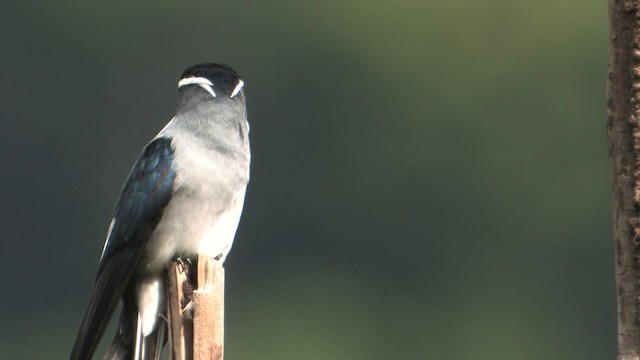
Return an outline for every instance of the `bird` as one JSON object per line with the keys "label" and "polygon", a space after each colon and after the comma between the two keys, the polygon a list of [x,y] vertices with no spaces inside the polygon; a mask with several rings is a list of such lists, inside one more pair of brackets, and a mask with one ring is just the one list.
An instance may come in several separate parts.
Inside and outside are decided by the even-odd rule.
{"label": "bird", "polygon": [[178,103],[175,115],[168,123],[143,149],[125,181],[117,200],[100,259],[95,282],[69,357],[70,360],[90,360],[118,304],[122,304],[120,317],[114,338],[104,358],[109,360],[130,359],[140,360],[159,359],[166,339],[166,322],[163,317],[166,311],[165,290],[165,278],[168,264],[177,259],[188,259],[206,256],[224,263],[233,243],[243,208],[247,186],[249,181],[251,156],[244,84],[237,72],[227,65],[215,63],[204,63],[189,67],[182,74],[178,82]]}

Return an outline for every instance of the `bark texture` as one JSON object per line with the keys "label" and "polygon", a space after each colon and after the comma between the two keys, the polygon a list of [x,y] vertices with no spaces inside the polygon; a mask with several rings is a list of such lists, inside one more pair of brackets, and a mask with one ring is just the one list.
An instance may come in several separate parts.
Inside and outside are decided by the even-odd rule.
{"label": "bark texture", "polygon": [[194,322],[193,326],[194,336],[193,344],[194,360],[223,360],[224,326],[224,269],[220,262],[201,255],[198,260],[198,289],[194,291],[193,295],[194,307]]}
{"label": "bark texture", "polygon": [[170,360],[222,360],[224,351],[224,268],[220,262],[205,256],[198,256],[197,267],[189,261],[185,262],[172,262],[169,267],[168,276],[168,307],[167,317],[169,332]]}
{"label": "bark texture", "polygon": [[190,279],[190,273],[192,270],[189,264],[181,264],[174,261],[169,265],[168,278],[167,315],[169,334],[170,360],[193,360],[193,320],[189,315],[187,307],[191,301],[194,285]]}
{"label": "bark texture", "polygon": [[613,197],[614,237],[616,252],[616,271],[618,318],[618,360],[640,360],[640,4],[640,0],[609,0],[610,25],[608,82],[607,87],[607,123],[609,154],[612,182]]}

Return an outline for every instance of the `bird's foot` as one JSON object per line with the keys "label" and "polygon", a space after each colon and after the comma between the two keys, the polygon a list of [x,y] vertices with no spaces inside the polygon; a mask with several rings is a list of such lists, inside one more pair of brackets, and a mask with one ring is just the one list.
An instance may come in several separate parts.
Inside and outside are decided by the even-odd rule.
{"label": "bird's foot", "polygon": [[183,257],[185,258],[180,257],[176,257],[175,260],[179,265],[180,267],[180,271],[183,272],[188,271],[188,268],[193,266],[193,264],[192,260],[188,257]]}

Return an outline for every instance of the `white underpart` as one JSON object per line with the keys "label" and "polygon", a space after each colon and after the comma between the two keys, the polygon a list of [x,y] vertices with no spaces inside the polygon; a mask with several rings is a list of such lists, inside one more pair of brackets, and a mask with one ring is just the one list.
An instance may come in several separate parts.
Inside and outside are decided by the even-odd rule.
{"label": "white underpart", "polygon": [[233,90],[230,96],[232,98],[238,94],[243,87],[244,86],[244,82],[241,80],[239,80],[237,85],[236,86]]}
{"label": "white underpart", "polygon": [[106,238],[103,248],[101,256],[101,261],[102,259],[102,258],[109,242],[109,239],[110,237],[115,224],[115,218],[113,218],[110,224]]}
{"label": "white underpart", "polygon": [[[224,261],[232,245],[239,222],[244,202],[245,193],[244,189],[233,194],[227,210],[215,217],[208,218],[204,214],[208,212],[205,208],[198,210],[191,207],[195,206],[191,201],[180,206],[176,201],[177,208],[167,209],[165,213],[172,213],[176,211],[181,214],[191,211],[203,214],[201,221],[190,221],[188,235],[197,242],[191,247],[187,247],[184,251],[190,248],[198,248],[198,254],[214,258],[222,255],[220,260]],[[177,180],[177,187],[184,179],[189,178],[191,183],[206,184],[212,181],[211,174],[221,173],[220,165],[211,159],[211,154],[199,149],[185,149],[176,154],[178,163],[182,164],[181,169],[182,178]],[[210,195],[206,191],[201,195],[207,199]],[[173,234],[177,237],[185,234]],[[205,202],[203,206],[209,206]]]}
{"label": "white underpart", "polygon": [[[164,210],[163,217],[147,243],[145,259],[145,271],[160,273],[166,266],[166,262],[174,256],[182,253],[191,254],[196,253],[223,261],[232,245],[240,218],[245,196],[245,187],[231,188],[223,175],[225,166],[234,166],[226,163],[217,150],[210,150],[193,140],[191,134],[186,134],[174,126],[168,126],[158,135],[172,138],[176,145],[174,162],[178,173],[174,185],[176,189],[184,188],[192,190],[176,192]],[[219,204],[221,191],[231,191],[229,203]],[[181,119],[176,118],[174,125]]]}
{"label": "white underpart", "polygon": [[142,336],[147,336],[153,332],[158,316],[161,298],[161,292],[160,279],[155,278],[150,280],[146,281],[141,284],[139,289],[138,304],[140,323],[139,325],[141,330]]}
{"label": "white underpart", "polygon": [[203,77],[188,77],[190,78],[185,78],[181,79],[178,83],[178,88],[189,85],[198,85],[208,92],[214,97],[216,97],[216,95],[213,89],[213,83],[207,79]]}
{"label": "white underpart", "polygon": [[138,313],[137,317],[136,336],[134,354],[134,360],[140,360],[141,358],[142,344],[142,340],[141,329],[142,319],[140,313]]}
{"label": "white underpart", "polygon": [[198,253],[213,258],[220,256],[219,260],[223,263],[232,245],[239,222],[243,206],[245,194],[244,192],[240,192],[233,197],[230,209],[220,215],[216,221],[207,229],[203,231],[202,236],[198,242]]}

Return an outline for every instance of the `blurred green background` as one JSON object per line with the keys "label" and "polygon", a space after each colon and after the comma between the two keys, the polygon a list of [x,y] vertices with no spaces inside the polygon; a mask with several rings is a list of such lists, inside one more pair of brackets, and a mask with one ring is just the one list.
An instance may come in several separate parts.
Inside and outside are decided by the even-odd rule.
{"label": "blurred green background", "polygon": [[252,176],[245,211],[227,267],[226,359],[614,359],[616,338],[614,268],[604,106],[607,52],[607,10],[604,2],[483,0],[471,2],[401,1],[123,1],[101,2],[35,0],[4,5],[0,20],[2,37],[0,114],[2,255],[0,346],[2,359],[64,359],[68,354],[91,288],[116,196],[140,149],[175,113],[177,78],[187,66],[208,60],[230,64],[244,77],[249,106],[253,157]]}

